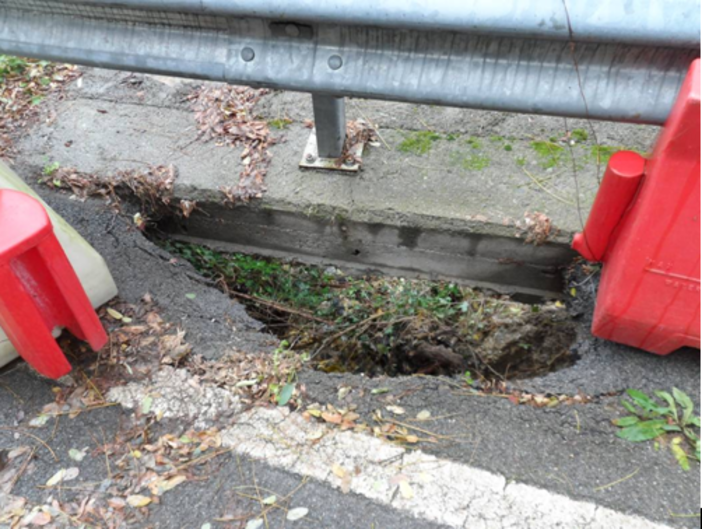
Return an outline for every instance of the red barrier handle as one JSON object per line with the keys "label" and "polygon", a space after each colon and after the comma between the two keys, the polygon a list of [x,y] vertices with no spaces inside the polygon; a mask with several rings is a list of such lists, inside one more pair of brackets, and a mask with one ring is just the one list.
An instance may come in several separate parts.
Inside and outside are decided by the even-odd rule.
{"label": "red barrier handle", "polygon": [[577,251],[588,261],[602,261],[604,257],[614,231],[633,200],[644,174],[646,159],[637,153],[630,151],[619,151],[612,156],[609,162],[602,182],[583,232],[575,235],[572,246]]}

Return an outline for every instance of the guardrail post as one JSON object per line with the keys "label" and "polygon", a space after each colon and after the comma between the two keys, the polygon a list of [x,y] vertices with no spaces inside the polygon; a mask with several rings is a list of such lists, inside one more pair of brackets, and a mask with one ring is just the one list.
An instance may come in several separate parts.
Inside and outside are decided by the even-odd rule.
{"label": "guardrail post", "polygon": [[319,157],[335,159],[341,157],[346,137],[345,99],[342,97],[312,94],[317,146]]}
{"label": "guardrail post", "polygon": [[344,149],[346,138],[346,125],[345,102],[344,98],[328,95],[312,94],[315,125],[307,144],[300,165],[301,167],[352,172],[359,170],[363,144],[352,146],[350,152],[344,154]]}

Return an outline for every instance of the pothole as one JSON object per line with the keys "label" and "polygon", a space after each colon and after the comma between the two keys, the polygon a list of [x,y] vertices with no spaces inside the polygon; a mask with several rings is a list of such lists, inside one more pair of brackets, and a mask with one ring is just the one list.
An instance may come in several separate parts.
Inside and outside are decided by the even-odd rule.
{"label": "pothole", "polygon": [[561,302],[525,304],[505,296],[480,291],[449,282],[407,279],[383,276],[351,276],[334,267],[323,268],[304,264],[240,254],[224,254],[205,247],[173,241],[161,243],[172,253],[190,262],[202,274],[247,307],[249,313],[283,341],[286,347],[308,357],[314,367],[325,372],[346,372],[393,376],[413,374],[448,375],[469,373],[472,377],[493,380],[528,378],[554,371],[573,364],[578,358],[570,348],[576,337],[575,325]]}

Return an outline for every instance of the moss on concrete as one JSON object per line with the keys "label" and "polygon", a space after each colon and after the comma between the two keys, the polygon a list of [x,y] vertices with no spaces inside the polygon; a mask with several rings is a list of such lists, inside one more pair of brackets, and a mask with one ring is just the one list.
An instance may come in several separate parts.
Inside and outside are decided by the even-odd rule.
{"label": "moss on concrete", "polygon": [[437,133],[430,131],[419,131],[415,132],[409,133],[401,143],[398,148],[401,152],[410,153],[417,155],[423,155],[428,153],[431,149],[434,142],[442,139],[444,137]]}
{"label": "moss on concrete", "polygon": [[545,169],[553,168],[561,162],[564,149],[564,147],[552,141],[542,141],[533,141],[529,144],[539,158],[541,167]]}
{"label": "moss on concrete", "polygon": [[480,171],[490,166],[490,159],[487,155],[480,153],[471,153],[467,154],[460,152],[455,152],[451,154],[450,160],[452,164],[460,167],[468,171]]}

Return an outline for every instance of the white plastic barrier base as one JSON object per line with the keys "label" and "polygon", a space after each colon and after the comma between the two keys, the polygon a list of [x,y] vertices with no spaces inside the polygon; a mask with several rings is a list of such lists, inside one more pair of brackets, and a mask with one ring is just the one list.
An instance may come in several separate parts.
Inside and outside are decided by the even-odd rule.
{"label": "white plastic barrier base", "polygon": [[[93,306],[98,307],[117,295],[117,288],[104,260],[70,225],[42,201],[52,221],[56,235],[76,272]],[[0,161],[0,188],[11,189],[23,192],[41,200],[7,165]],[[0,327],[0,368],[18,357],[17,353],[4,332]]]}

